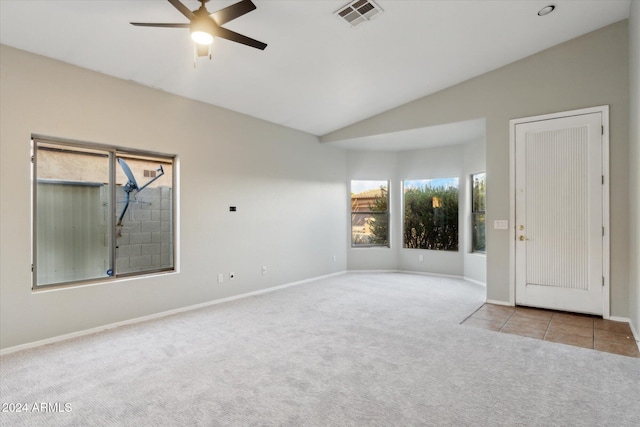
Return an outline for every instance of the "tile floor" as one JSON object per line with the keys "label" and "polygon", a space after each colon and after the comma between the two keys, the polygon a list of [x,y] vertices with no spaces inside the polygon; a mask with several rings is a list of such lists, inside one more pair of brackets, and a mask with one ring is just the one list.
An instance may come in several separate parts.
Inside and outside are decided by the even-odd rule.
{"label": "tile floor", "polygon": [[544,340],[618,354],[626,356],[640,358],[640,352],[632,334],[629,324],[624,322],[617,322],[593,316],[524,307],[512,307],[496,305],[486,303],[461,323],[468,326]]}

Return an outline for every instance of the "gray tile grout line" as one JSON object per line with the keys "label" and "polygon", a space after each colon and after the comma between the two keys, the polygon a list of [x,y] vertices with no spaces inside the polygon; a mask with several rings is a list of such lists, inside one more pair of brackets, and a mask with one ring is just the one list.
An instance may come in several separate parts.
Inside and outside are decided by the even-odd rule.
{"label": "gray tile grout line", "polygon": [[502,333],[502,331],[504,327],[509,321],[512,318],[516,311],[516,310],[515,306],[514,309],[511,314],[503,324],[498,331],[498,332]]}
{"label": "gray tile grout line", "polygon": [[484,303],[481,305],[464,319],[460,322],[460,325],[464,324],[464,322],[465,322],[480,310],[486,303]]}
{"label": "gray tile grout line", "polygon": [[551,318],[550,316],[547,326],[547,327],[543,336],[542,341],[546,341],[546,338],[548,334],[551,323],[552,320],[556,313],[554,312],[552,312]]}

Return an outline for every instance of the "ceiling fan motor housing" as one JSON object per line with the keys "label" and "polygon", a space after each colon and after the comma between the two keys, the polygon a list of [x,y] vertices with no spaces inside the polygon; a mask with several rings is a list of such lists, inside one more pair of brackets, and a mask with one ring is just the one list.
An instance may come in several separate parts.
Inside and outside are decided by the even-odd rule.
{"label": "ceiling fan motor housing", "polygon": [[[192,35],[195,33],[203,33],[208,34],[212,39],[215,34],[216,27],[214,21],[210,18],[208,14],[205,9],[205,14],[201,14],[199,9],[196,13],[196,18],[191,21],[190,26],[190,31]],[[210,43],[203,43],[205,44],[211,44]]]}

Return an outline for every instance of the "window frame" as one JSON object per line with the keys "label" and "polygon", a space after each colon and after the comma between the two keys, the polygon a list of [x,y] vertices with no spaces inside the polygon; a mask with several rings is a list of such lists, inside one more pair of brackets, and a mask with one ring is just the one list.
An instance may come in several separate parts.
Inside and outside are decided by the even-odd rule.
{"label": "window frame", "polygon": [[[349,229],[350,235],[349,239],[351,248],[355,249],[362,248],[391,248],[391,226],[390,203],[390,188],[391,182],[387,179],[351,179],[349,182],[349,192],[350,214]],[[386,182],[387,202],[387,209],[385,212],[377,211],[353,211],[353,201],[352,194],[353,183],[359,181],[363,181]],[[353,215],[356,214],[363,214],[367,213],[377,215],[386,215],[387,230],[386,243],[378,244],[355,244],[353,237]]]}
{"label": "window frame", "polygon": [[[401,185],[402,189],[401,194],[402,223],[401,225],[402,235],[401,239],[402,249],[409,250],[420,250],[433,251],[447,253],[459,253],[461,248],[460,223],[460,177],[456,176],[450,176],[452,177],[440,178],[405,178],[401,180]],[[407,212],[406,195],[407,190],[406,183],[410,181],[428,181],[449,180],[455,178],[458,192],[457,201],[456,229],[457,227],[457,245],[456,249],[421,248],[417,247],[408,247],[405,238],[407,224],[406,219]],[[440,198],[435,197],[436,200],[431,202],[441,204]]]}
{"label": "window frame", "polygon": [[[471,245],[471,253],[478,254],[486,254],[486,171],[483,171],[470,174],[470,215]],[[484,192],[484,201],[483,199],[484,210],[475,210],[474,201],[474,189],[475,177],[479,175],[484,175],[484,183],[485,187]],[[480,214],[484,214],[484,221],[485,233],[484,250],[476,249],[476,234],[474,231],[474,227],[476,224],[476,214]]]}
{"label": "window frame", "polygon": [[[127,278],[140,277],[177,272],[178,243],[177,238],[177,202],[178,198],[177,177],[177,155],[147,150],[134,149],[126,147],[31,134],[31,207],[32,283],[31,287],[33,291],[54,288],[74,287],[83,285],[118,281]],[[113,274],[94,278],[63,281],[52,283],[38,284],[38,182],[38,153],[40,144],[48,144],[57,145],[71,149],[101,151],[107,153],[108,160],[109,198],[109,205],[108,213],[111,218],[106,224],[109,249],[109,267],[113,270]],[[171,227],[171,267],[152,269],[134,272],[117,273],[117,208],[116,193],[117,189],[116,180],[116,166],[117,158],[126,156],[158,158],[171,163],[172,168],[171,179],[172,194],[170,223]]]}

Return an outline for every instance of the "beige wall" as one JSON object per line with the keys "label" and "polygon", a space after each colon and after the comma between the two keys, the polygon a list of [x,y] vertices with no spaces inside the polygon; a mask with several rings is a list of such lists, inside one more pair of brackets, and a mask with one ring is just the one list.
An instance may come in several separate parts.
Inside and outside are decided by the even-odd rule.
{"label": "beige wall", "polygon": [[[0,46],[0,325],[0,348],[5,348],[257,290],[346,270],[347,212],[346,156],[343,150],[319,144],[315,136],[90,71],[5,46]],[[177,155],[179,224],[179,272],[89,286],[31,292],[30,136],[34,134]],[[223,272],[226,282],[218,285],[216,275]],[[269,267],[266,275],[260,274],[262,265]],[[232,283],[227,278],[232,270],[236,277]],[[238,207],[235,213],[228,212],[231,205]]]}
{"label": "beige wall", "polygon": [[[327,142],[481,118],[486,118],[487,194],[487,223],[492,224],[495,219],[508,219],[510,214],[509,145],[509,119],[602,105],[610,105],[611,210],[611,312],[613,316],[627,317],[629,313],[629,160],[629,77],[627,20],[625,20],[572,40],[432,95],[423,98],[324,136],[320,140]],[[494,230],[489,227],[487,231],[487,299],[508,302],[512,288],[509,277],[509,232],[502,230]]]}
{"label": "beige wall", "polygon": [[[364,161],[341,150],[319,144],[316,137],[225,110],[146,88],[0,45],[0,349],[8,347],[338,271],[347,267],[349,179],[387,179],[398,159],[396,154],[369,154]],[[638,130],[639,92],[638,2],[633,2],[630,29],[636,40],[629,46],[627,21],[623,21],[320,138],[325,141],[385,133],[485,117],[488,194],[487,222],[509,218],[509,119],[606,104],[611,106],[611,254],[612,258],[611,315],[632,318],[638,331],[640,311],[639,229],[640,195],[637,171],[640,167]],[[179,273],[91,286],[35,293],[31,292],[30,198],[30,193],[29,140],[32,133],[178,155],[180,182]],[[488,229],[487,290],[489,299],[507,301],[509,297],[509,237],[505,232]],[[379,258],[375,249],[349,256],[349,263],[372,269],[398,269],[398,254],[381,253]],[[235,271],[235,282],[216,285],[214,275]],[[260,275],[260,265],[268,265],[268,276]],[[629,89],[629,52],[633,73]],[[238,206],[238,213],[229,214],[228,206]],[[391,203],[399,206],[400,200],[391,194]],[[300,215],[300,206],[313,206]],[[379,175],[368,173],[375,164]],[[631,116],[631,151],[629,144]]]}
{"label": "beige wall", "polygon": [[640,334],[640,1],[636,0],[632,2],[629,21],[630,45],[630,92],[631,96],[630,121],[630,141],[629,172],[631,215],[630,234],[631,238],[630,245],[630,282],[629,314],[636,332]]}

